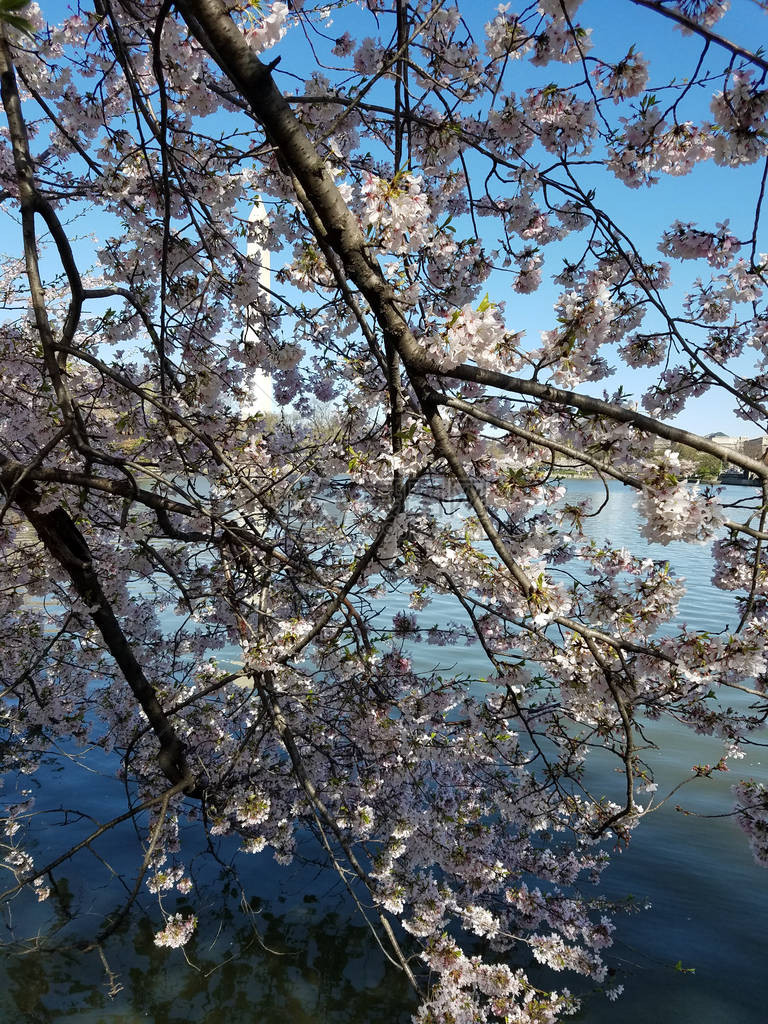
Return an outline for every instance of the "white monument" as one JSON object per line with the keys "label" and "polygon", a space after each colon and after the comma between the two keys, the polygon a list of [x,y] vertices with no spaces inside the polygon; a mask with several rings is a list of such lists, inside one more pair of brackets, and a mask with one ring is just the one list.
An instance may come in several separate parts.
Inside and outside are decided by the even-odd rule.
{"label": "white monument", "polygon": [[[257,274],[257,294],[260,299],[265,299],[270,282],[270,253],[265,243],[266,237],[267,213],[261,200],[257,199],[249,218],[246,254],[250,258],[253,269]],[[246,397],[241,406],[240,412],[243,417],[259,414],[268,414],[274,411],[273,385],[270,375],[262,369],[253,369],[248,371],[245,381]],[[243,338],[244,347],[253,347],[258,351],[261,347],[261,332],[263,315],[256,305],[247,311],[246,326]]]}

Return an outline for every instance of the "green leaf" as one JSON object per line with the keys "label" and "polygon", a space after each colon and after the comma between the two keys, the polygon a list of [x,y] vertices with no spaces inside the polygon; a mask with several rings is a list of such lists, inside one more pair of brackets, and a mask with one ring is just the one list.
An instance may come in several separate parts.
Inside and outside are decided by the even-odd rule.
{"label": "green leaf", "polygon": [[681,973],[694,974],[697,970],[694,968],[687,968],[682,966],[682,961],[678,959],[678,961],[675,965],[675,970]]}

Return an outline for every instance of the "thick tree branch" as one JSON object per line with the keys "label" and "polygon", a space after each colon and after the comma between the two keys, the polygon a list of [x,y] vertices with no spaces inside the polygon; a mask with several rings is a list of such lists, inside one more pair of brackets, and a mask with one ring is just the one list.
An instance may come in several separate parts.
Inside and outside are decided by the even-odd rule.
{"label": "thick tree branch", "polygon": [[194,779],[185,762],[183,745],[159,701],[154,687],[146,677],[100,583],[91,552],[85,539],[66,510],[59,506],[50,511],[39,510],[41,496],[27,480],[16,486],[15,502],[27,517],[50,556],[66,571],[76,592],[87,608],[107,648],[117,664],[159,741],[158,763],[163,773],[173,785],[181,784],[188,792],[194,789]]}
{"label": "thick tree branch", "polygon": [[604,418],[616,422],[629,424],[644,432],[675,442],[687,445],[699,451],[714,455],[723,461],[735,464],[762,479],[768,479],[768,465],[724,447],[713,440],[662,422],[633,409],[590,396],[468,364],[464,364],[441,372],[443,377],[485,384],[510,394],[531,397],[559,406],[570,406],[588,415]]}

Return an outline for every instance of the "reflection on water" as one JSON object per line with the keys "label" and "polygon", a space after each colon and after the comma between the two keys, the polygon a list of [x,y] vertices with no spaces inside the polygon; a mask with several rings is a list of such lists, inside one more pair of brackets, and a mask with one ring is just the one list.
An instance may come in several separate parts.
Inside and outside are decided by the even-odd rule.
{"label": "reflection on water", "polygon": [[[130,888],[137,859],[136,836],[128,825],[109,833],[62,868],[55,897],[59,929],[51,941],[70,948],[54,953],[34,949],[0,963],[0,1021],[40,1024],[77,1020],[78,1024],[132,1024],[147,1020],[162,1024],[236,1024],[240,1022],[316,1024],[406,1024],[414,1002],[400,972],[389,966],[343,890],[310,862],[316,852],[308,841],[294,868],[278,868],[269,855],[238,859],[239,880],[228,867],[236,847],[224,840],[218,848],[221,863],[207,862],[203,851],[194,867],[199,889],[193,901],[201,925],[186,952],[158,949],[152,940],[159,921],[153,897],[145,898],[99,951],[77,952],[75,944],[96,934],[115,903],[118,877]],[[633,895],[638,906],[652,904],[649,910],[618,919],[617,943],[609,960],[626,990],[619,1004],[591,998],[578,1018],[586,1024],[765,1024],[764,977],[768,907],[768,874],[754,864],[743,836],[729,816],[731,777],[720,775],[694,782],[641,824],[627,850],[618,854],[604,875],[602,889],[613,899]],[[639,538],[632,496],[617,488],[607,509],[584,527],[589,534],[671,562],[688,583],[679,618],[693,628],[721,629],[735,622],[733,597],[712,588],[707,550],[686,545],[650,546]],[[83,807],[101,820],[124,809],[124,790],[102,762],[89,761],[91,770],[76,767],[59,773],[56,798],[60,806]],[[653,761],[661,792],[690,774],[691,765],[719,758],[719,744],[664,722],[653,724],[652,737],[661,748]],[[476,648],[419,646],[413,653],[423,667],[440,665],[476,676],[486,672]],[[29,937],[48,920],[48,910],[22,901],[13,904],[4,927],[6,941]],[[55,854],[66,840],[52,818],[40,824],[40,843]],[[430,605],[425,625],[459,618],[447,599]],[[767,757],[758,747],[742,772],[768,782]],[[589,480],[569,484],[569,500],[602,490]],[[615,781],[606,767],[599,782],[609,792]],[[388,615],[407,602],[403,595],[388,603]],[[83,836],[93,828],[92,822],[82,822]]]}
{"label": "reflection on water", "polygon": [[[368,947],[366,928],[350,924],[348,911],[341,916],[331,913],[314,922],[299,922],[297,950],[281,958],[273,953],[252,951],[236,959],[226,960],[226,951],[201,955],[199,942],[191,942],[188,954],[192,967],[179,955],[154,947],[152,928],[144,918],[118,948],[113,940],[108,961],[114,984],[123,986],[122,990],[110,995],[110,979],[98,955],[34,954],[12,960],[5,969],[7,990],[0,999],[4,1021],[22,1020],[42,1024],[72,1019],[82,1023],[152,1021],[156,1024],[218,1024],[225,1021],[258,1021],[267,1024],[364,1021],[408,1021],[408,996],[396,977],[386,977],[381,957]],[[270,914],[263,922],[266,937],[278,947],[285,944],[285,921]]]}
{"label": "reflection on water", "polygon": [[[411,995],[400,973],[388,967],[366,926],[355,916],[347,900],[309,865],[282,874],[268,861],[264,872],[253,871],[248,883],[247,909],[239,887],[227,871],[207,881],[201,893],[201,927],[183,952],[157,948],[154,942],[155,921],[136,913],[99,949],[84,953],[71,948],[56,952],[35,951],[5,960],[0,998],[0,1020],[47,1024],[69,1020],[91,1024],[126,1024],[149,1020],[158,1024],[246,1022],[313,1024],[318,1021],[405,1024],[414,1008]],[[76,931],[84,938],[88,931],[80,921]]]}

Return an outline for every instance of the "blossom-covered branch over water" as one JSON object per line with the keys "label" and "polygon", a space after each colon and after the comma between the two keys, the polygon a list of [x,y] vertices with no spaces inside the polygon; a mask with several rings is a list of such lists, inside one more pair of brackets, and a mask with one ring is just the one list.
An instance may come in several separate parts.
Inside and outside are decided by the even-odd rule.
{"label": "blossom-covered branch over water", "polygon": [[[135,886],[158,897],[166,922],[154,941],[170,948],[187,944],[206,908],[187,909],[195,891],[179,821],[192,819],[208,837],[238,836],[244,860],[268,853],[289,864],[299,836],[313,832],[322,861],[346,882],[388,956],[414,985],[419,1022],[553,1021],[575,1009],[578,975],[615,997],[604,957],[618,928],[597,886],[602,869],[659,798],[647,756],[659,719],[722,740],[722,759],[694,776],[737,766],[766,719],[766,464],[672,422],[701,399],[765,432],[768,400],[763,207],[768,156],[766,62],[749,44],[766,24],[765,3],[623,2],[612,6],[556,0],[463,11],[453,2],[339,4],[97,0],[60,19],[33,4],[0,10],[2,289],[0,405],[0,612],[5,901],[25,891],[46,900],[59,865],[131,816],[138,831]],[[580,471],[634,491],[648,541],[711,545],[713,583],[737,595],[738,621],[701,630],[673,625],[684,586],[673,565],[590,539],[583,527],[595,508],[569,499],[562,479]],[[124,780],[129,810],[47,861],[33,843],[36,808],[57,806],[46,766],[96,753]],[[720,493],[691,482],[680,446],[733,463],[756,483],[732,508]],[[768,794],[757,780],[738,781],[733,812],[760,862],[768,862]],[[425,632],[432,644],[474,643],[477,676],[417,668],[410,649]],[[250,382],[269,374],[279,414],[251,414]],[[595,749],[617,769],[621,785],[593,790],[588,765]],[[264,206],[262,253],[246,246],[254,203]],[[686,206],[666,215],[679,176],[692,182]],[[429,621],[434,600],[453,602],[452,622]],[[386,612],[391,597],[408,595],[409,612]],[[118,913],[100,926],[95,944],[122,920]]]}

